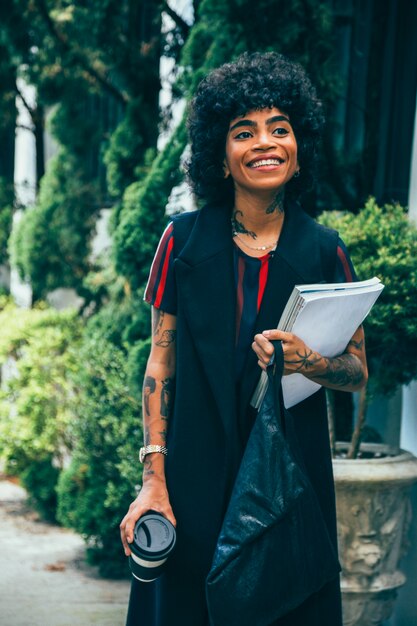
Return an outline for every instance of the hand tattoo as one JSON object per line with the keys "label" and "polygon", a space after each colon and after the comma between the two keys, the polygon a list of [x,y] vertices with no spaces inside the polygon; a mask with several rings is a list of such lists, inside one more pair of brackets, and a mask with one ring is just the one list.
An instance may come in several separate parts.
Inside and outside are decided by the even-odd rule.
{"label": "hand tattoo", "polygon": [[233,214],[232,221],[232,227],[236,233],[242,234],[246,234],[256,240],[257,236],[255,232],[247,230],[243,223],[237,219],[238,214],[239,215],[243,216],[243,212],[239,210],[235,210]]}
{"label": "hand tattoo", "polygon": [[155,345],[162,347],[167,347],[176,340],[176,330],[171,329],[167,329],[163,331],[161,338],[157,341]]}
{"label": "hand tattoo", "polygon": [[296,355],[300,358],[291,360],[287,359],[284,359],[284,363],[296,365],[295,371],[303,370],[307,370],[317,364],[323,358],[312,350],[305,348],[303,354],[296,350]]}
{"label": "hand tattoo", "polygon": [[143,389],[143,396],[144,402],[145,412],[148,417],[150,416],[150,404],[149,406],[150,395],[154,393],[156,389],[156,379],[150,376],[146,376],[144,380]]}

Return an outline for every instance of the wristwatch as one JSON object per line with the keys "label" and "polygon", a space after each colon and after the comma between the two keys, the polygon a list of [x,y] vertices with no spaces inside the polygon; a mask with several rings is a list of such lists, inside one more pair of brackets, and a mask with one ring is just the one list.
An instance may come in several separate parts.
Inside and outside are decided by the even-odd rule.
{"label": "wristwatch", "polygon": [[141,447],[139,451],[139,459],[140,463],[144,463],[145,458],[148,454],[156,452],[164,454],[165,456],[168,454],[168,450],[165,446],[157,445],[146,445],[148,446]]}

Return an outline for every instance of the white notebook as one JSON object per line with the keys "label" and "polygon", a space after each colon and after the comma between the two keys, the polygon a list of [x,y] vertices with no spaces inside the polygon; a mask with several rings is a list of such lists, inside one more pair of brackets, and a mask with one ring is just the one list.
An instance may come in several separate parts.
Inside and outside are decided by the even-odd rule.
{"label": "white notebook", "polygon": [[[365,281],[344,283],[299,285],[295,286],[284,310],[278,325],[278,329],[296,334],[312,349],[326,357],[332,357],[342,354],[353,334],[367,316],[384,287],[377,277]],[[301,374],[295,373],[282,378],[284,405],[289,408],[313,394],[321,385],[308,379]],[[267,387],[268,379],[266,373],[262,371],[260,379],[251,401],[252,406],[259,409]]]}

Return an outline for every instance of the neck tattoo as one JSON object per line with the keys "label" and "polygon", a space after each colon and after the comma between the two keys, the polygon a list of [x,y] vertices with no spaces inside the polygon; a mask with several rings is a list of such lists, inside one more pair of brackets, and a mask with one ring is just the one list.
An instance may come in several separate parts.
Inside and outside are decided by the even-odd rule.
{"label": "neck tattoo", "polygon": [[284,190],[283,190],[279,192],[278,193],[271,204],[266,208],[266,214],[270,214],[276,211],[279,213],[283,213],[284,211]]}
{"label": "neck tattoo", "polygon": [[233,232],[237,234],[237,233],[249,235],[254,241],[257,237],[256,233],[252,231],[247,230],[243,223],[237,218],[238,215],[243,216],[243,212],[239,210],[236,209],[233,214],[232,219],[232,226]]}
{"label": "neck tattoo", "polygon": [[[259,246],[252,246],[246,242],[244,238],[240,235],[247,235],[256,241],[258,235],[253,231],[247,229],[241,219],[244,215],[242,211],[235,209],[231,218],[232,232],[232,236],[237,238],[246,248],[256,251],[265,251],[277,247],[278,239],[273,242]],[[284,214],[284,192],[282,189],[276,196],[273,201],[266,209],[266,214],[271,214],[275,211],[279,214]]]}
{"label": "neck tattoo", "polygon": [[252,250],[257,251],[264,251],[269,250],[276,247],[278,242],[278,240],[275,241],[269,244],[266,244],[262,246],[252,246],[245,242],[245,241],[237,232],[233,230],[232,232],[232,236],[238,238],[241,243],[246,247]]}

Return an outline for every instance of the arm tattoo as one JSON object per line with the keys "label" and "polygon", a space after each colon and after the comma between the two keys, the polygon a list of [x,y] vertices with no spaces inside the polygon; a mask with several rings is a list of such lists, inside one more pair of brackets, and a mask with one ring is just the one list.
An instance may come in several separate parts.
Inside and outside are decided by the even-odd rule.
{"label": "arm tattoo", "polygon": [[152,332],[153,336],[157,338],[155,345],[162,347],[167,347],[175,341],[176,335],[176,329],[169,329],[163,330],[161,336],[160,335],[163,325],[164,320],[165,312],[155,308],[154,310],[152,324]]}
{"label": "arm tattoo", "polygon": [[150,459],[145,459],[144,464],[144,475],[147,476],[152,475],[155,473],[153,469],[152,468],[152,460]]}
{"label": "arm tattoo", "polygon": [[172,343],[175,341],[176,335],[176,330],[170,329],[168,330],[169,329],[163,331],[161,338],[157,341],[156,340],[156,345],[162,347],[167,347]]}
{"label": "arm tattoo", "polygon": [[171,378],[167,378],[162,381],[161,400],[161,407],[160,412],[162,417],[168,418],[171,406],[171,402],[172,394],[174,386],[173,379]]}
{"label": "arm tattoo", "polygon": [[150,407],[149,405],[150,395],[154,393],[156,389],[156,379],[150,376],[146,376],[144,380],[143,389],[143,395],[145,412],[148,417],[150,416]]}
{"label": "arm tattoo", "polygon": [[164,319],[165,313],[165,312],[155,308],[154,309],[153,323],[152,332],[154,336],[158,335],[162,327]]}
{"label": "arm tattoo", "polygon": [[356,341],[353,339],[351,339],[348,344],[349,345],[351,345],[355,348],[360,351],[362,350],[364,344],[364,340],[362,338],[360,341]]}
{"label": "arm tattoo", "polygon": [[296,350],[296,355],[300,358],[291,360],[284,359],[284,363],[292,364],[297,366],[295,371],[303,370],[307,370],[317,364],[323,358],[312,350],[310,349],[305,349],[303,354]]}
{"label": "arm tattoo", "polygon": [[256,233],[252,231],[248,231],[242,222],[237,219],[238,214],[239,215],[243,216],[243,212],[239,210],[235,210],[233,214],[232,221],[232,226],[235,232],[241,234],[246,234],[253,238],[254,239],[258,238],[257,237]]}
{"label": "arm tattoo", "polygon": [[161,437],[162,440],[164,444],[166,443],[166,439],[167,431],[166,429],[163,430],[158,432],[158,433]]}
{"label": "arm tattoo", "polygon": [[281,190],[276,196],[273,201],[266,209],[266,214],[270,214],[276,211],[279,213],[283,213],[284,211],[284,190]]}
{"label": "arm tattoo", "polygon": [[326,372],[320,375],[315,376],[316,379],[322,379],[332,384],[340,386],[351,385],[355,385],[362,382],[364,376],[361,362],[358,357],[352,354],[342,354],[344,355],[330,359],[325,357],[326,367]]}

